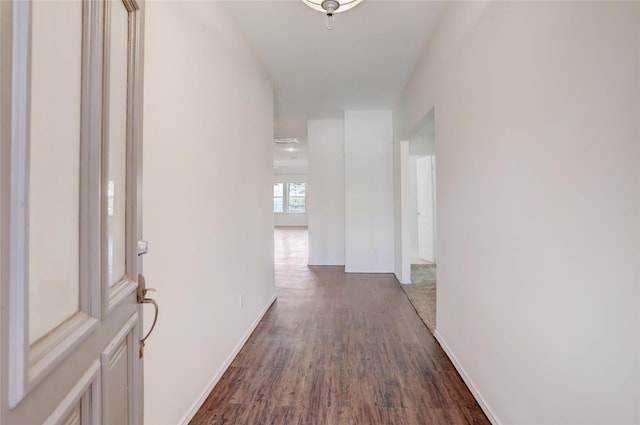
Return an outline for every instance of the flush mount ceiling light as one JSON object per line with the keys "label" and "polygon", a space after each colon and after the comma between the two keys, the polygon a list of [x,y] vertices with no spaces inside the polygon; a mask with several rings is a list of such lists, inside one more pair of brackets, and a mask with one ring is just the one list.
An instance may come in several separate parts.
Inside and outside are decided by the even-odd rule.
{"label": "flush mount ceiling light", "polygon": [[336,0],[302,0],[305,4],[313,9],[326,14],[327,16],[327,29],[331,30],[334,26],[334,14],[344,12],[354,7],[364,0],[344,0],[340,1]]}
{"label": "flush mount ceiling light", "polygon": [[279,144],[298,144],[300,143],[298,139],[293,137],[286,137],[284,138],[278,138],[274,139],[274,143]]}

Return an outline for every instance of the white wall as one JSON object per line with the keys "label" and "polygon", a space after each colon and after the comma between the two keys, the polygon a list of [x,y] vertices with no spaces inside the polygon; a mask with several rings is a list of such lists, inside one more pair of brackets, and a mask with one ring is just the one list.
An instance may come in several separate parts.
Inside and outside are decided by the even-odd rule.
{"label": "white wall", "polygon": [[[293,214],[287,213],[285,208],[285,212],[281,213],[274,213],[274,226],[307,226],[308,223],[307,218],[307,213],[297,213]],[[308,177],[306,174],[277,174],[273,176],[273,183],[285,183],[284,189],[286,192],[286,182],[295,183],[304,183],[308,186]],[[307,198],[308,196],[308,187],[307,188]],[[307,204],[307,211],[308,209],[308,202]]]}
{"label": "white wall", "polygon": [[400,123],[397,141],[435,105],[438,167],[438,337],[497,424],[640,424],[640,199],[640,3],[599,2],[455,2],[450,5],[401,97],[396,113]]}
{"label": "white wall", "polygon": [[[405,284],[411,283],[410,270],[411,266],[410,262],[411,242],[411,217],[407,217],[411,202],[410,181],[411,177],[410,172],[409,141],[403,140],[396,145],[393,152],[394,164],[394,213],[395,251],[395,264],[394,273],[399,282]],[[394,111],[394,119],[395,121],[397,112]],[[403,217],[402,221],[399,217]]]}
{"label": "white wall", "polygon": [[412,136],[409,137],[410,145],[410,155],[415,156],[434,155],[436,151],[435,150],[435,114],[433,109],[422,118],[414,131]]}
{"label": "white wall", "polygon": [[345,139],[345,271],[350,272],[394,272],[394,243],[393,142],[392,111],[388,110],[378,111],[345,111],[344,131]]}
{"label": "white wall", "polygon": [[344,150],[344,120],[309,120],[308,125],[308,194],[307,198],[308,206],[309,258],[309,265],[345,265],[345,173]]}
{"label": "white wall", "polygon": [[[272,185],[273,91],[269,76],[219,2],[147,2],[146,29],[144,144],[144,235],[151,243],[144,267],[148,285],[159,290],[154,295],[160,306],[158,325],[148,341],[145,353],[145,422],[154,425],[184,423],[228,364],[232,357],[274,296]],[[146,310],[146,322],[152,310]]]}

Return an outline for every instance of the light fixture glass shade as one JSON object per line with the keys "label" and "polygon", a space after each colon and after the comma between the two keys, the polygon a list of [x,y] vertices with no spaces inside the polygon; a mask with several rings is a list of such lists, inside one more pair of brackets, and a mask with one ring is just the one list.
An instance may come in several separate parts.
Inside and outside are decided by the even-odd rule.
{"label": "light fixture glass shade", "polygon": [[[338,9],[333,13],[339,13],[344,12],[354,7],[360,3],[365,0],[337,0],[340,5]],[[323,9],[322,4],[323,0],[302,0],[305,4],[313,9],[318,11],[322,13],[326,13],[326,9]]]}

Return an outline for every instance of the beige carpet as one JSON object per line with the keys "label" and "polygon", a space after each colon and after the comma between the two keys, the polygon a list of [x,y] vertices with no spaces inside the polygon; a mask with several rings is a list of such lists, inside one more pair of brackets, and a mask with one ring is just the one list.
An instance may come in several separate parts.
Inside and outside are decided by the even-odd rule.
{"label": "beige carpet", "polygon": [[412,284],[401,285],[411,303],[418,314],[432,334],[436,328],[436,299],[437,295],[436,286],[436,269],[435,265],[412,265],[411,274]]}

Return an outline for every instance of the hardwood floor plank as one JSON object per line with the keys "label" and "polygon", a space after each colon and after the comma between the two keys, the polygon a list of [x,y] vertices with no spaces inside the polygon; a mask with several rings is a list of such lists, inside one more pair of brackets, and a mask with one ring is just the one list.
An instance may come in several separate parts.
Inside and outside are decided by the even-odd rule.
{"label": "hardwood floor plank", "polygon": [[279,406],[288,407],[294,406],[301,407],[306,406],[306,399],[307,389],[310,384],[311,378],[311,370],[306,370],[298,368],[300,369],[289,369],[283,370],[283,375],[279,386],[272,395]]}
{"label": "hardwood floor plank", "polygon": [[264,424],[273,425],[296,425],[300,423],[301,419],[299,413],[299,409],[293,406],[280,406],[275,408],[271,415],[271,417],[265,418]]}
{"label": "hardwood floor plank", "polygon": [[244,406],[236,404],[231,404],[229,403],[224,405],[218,406],[214,409],[200,409],[196,415],[192,420],[191,423],[195,423],[205,425],[225,425],[238,424],[237,418],[241,416],[244,410]]}
{"label": "hardwood floor plank", "polygon": [[279,230],[276,245],[276,280],[278,297],[245,345],[190,423],[194,425],[215,424],[260,425],[413,425],[490,424],[443,351],[417,315],[394,277],[387,274],[344,274],[344,267],[326,266],[306,267],[306,231],[302,229]]}

